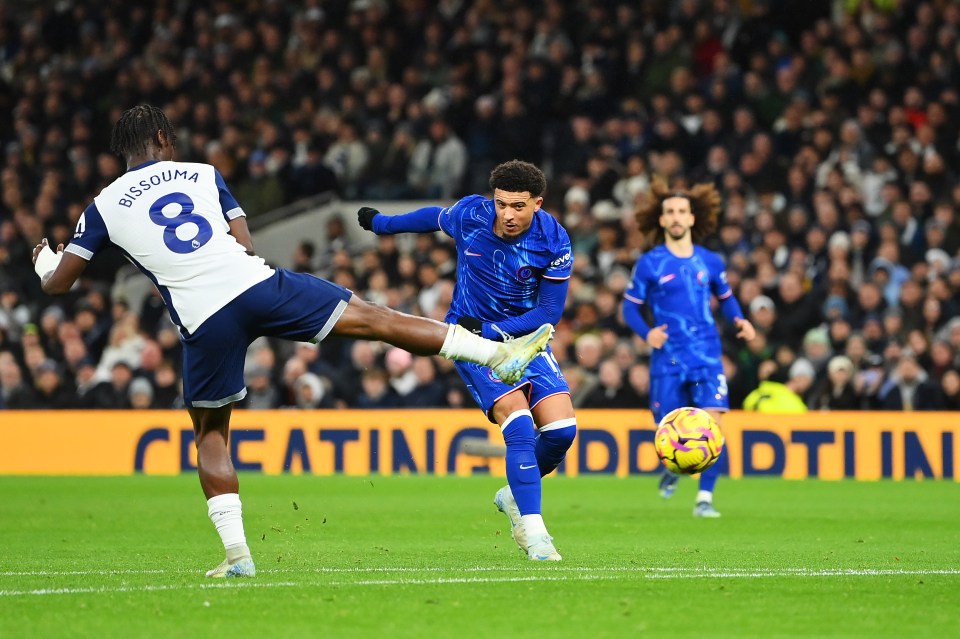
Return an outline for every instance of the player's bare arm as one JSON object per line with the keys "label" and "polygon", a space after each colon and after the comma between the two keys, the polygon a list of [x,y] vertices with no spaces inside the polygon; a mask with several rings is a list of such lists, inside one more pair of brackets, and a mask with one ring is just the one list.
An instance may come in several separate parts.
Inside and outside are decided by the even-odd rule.
{"label": "player's bare arm", "polygon": [[251,255],[255,255],[252,238],[246,220],[245,216],[240,216],[229,220],[229,233],[245,248],[247,253]]}

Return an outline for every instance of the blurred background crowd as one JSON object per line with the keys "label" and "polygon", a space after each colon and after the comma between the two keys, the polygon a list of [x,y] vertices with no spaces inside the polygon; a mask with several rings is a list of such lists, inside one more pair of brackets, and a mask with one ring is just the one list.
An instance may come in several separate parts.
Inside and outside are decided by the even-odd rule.
{"label": "blurred background crowd", "polygon": [[[960,180],[960,4],[947,0],[542,0],[334,0],[278,1],[68,0],[56,3],[0,2],[0,408],[165,408],[181,406],[179,337],[156,294],[133,306],[114,281],[123,257],[110,252],[92,261],[79,287],[63,299],[43,296],[31,265],[31,248],[43,237],[66,244],[85,205],[126,168],[107,150],[110,128],[122,111],[141,102],[161,106],[178,130],[178,160],[210,162],[220,171],[250,218],[328,190],[349,201],[431,199],[448,203],[467,193],[486,193],[490,168],[517,157],[540,164],[550,180],[544,208],[562,220],[574,244],[575,266],[565,315],[552,346],[580,407],[646,407],[649,387],[648,348],[623,324],[618,308],[634,262],[646,247],[632,216],[655,173],[680,186],[711,180],[725,197],[719,231],[708,245],[727,260],[729,280],[759,336],[745,345],[724,328],[725,360],[732,407],[786,393],[810,409],[955,409],[960,407]],[[260,340],[251,346],[246,369],[249,408],[473,406],[450,363],[370,343],[329,340],[318,346]],[[422,236],[409,251],[387,236],[372,250],[353,245],[345,226],[355,222],[348,213],[328,222],[328,243],[291,246],[295,268],[335,280],[367,299],[413,313],[442,318],[451,294],[455,255],[445,237]]]}

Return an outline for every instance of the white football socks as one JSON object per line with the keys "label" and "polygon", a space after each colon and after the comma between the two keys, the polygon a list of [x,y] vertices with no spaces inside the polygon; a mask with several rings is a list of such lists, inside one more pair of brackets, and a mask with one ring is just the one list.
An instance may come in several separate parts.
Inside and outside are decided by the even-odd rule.
{"label": "white football socks", "polygon": [[497,351],[498,343],[487,340],[473,333],[461,326],[450,324],[444,343],[439,353],[445,359],[465,361],[487,366],[491,363]]}
{"label": "white football socks", "polygon": [[541,514],[530,514],[521,516],[522,525],[529,539],[548,533]]}
{"label": "white football socks", "polygon": [[[241,502],[238,493],[228,493],[211,497],[208,501],[208,515],[215,526],[227,552],[228,559],[232,560],[245,556],[249,556],[249,550],[246,543],[243,526]],[[231,558],[231,554],[236,556]]]}
{"label": "white football socks", "polygon": [[696,503],[706,502],[712,504],[712,500],[713,494],[711,492],[700,490],[697,494],[696,499]]}

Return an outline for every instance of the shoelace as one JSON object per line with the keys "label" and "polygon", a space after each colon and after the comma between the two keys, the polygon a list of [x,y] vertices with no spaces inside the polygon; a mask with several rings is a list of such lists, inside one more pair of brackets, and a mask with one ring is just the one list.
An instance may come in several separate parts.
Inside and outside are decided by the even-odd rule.
{"label": "shoelace", "polygon": [[489,325],[500,335],[504,343],[512,342],[515,338],[501,330],[496,324]]}

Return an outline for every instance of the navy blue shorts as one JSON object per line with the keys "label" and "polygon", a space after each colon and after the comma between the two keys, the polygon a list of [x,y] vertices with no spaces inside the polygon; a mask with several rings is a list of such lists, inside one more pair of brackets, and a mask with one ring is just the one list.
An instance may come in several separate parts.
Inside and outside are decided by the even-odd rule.
{"label": "navy blue shorts", "polygon": [[549,348],[535,358],[527,368],[523,378],[515,385],[507,385],[498,378],[489,367],[456,360],[455,366],[475,401],[493,423],[490,410],[498,400],[515,389],[522,388],[531,408],[549,396],[570,393],[568,385],[552,352]]}
{"label": "navy blue shorts", "polygon": [[328,335],[346,308],[352,293],[347,289],[311,275],[277,269],[273,276],[251,287],[203,322],[193,334],[180,336],[183,346],[183,388],[185,404],[190,407],[215,408],[240,400],[246,395],[243,373],[247,346],[259,336],[279,337],[295,341],[319,342]]}
{"label": "navy blue shorts", "polygon": [[659,423],[663,416],[674,409],[687,406],[720,411],[729,410],[729,402],[727,381],[721,366],[714,368],[701,368],[674,375],[651,375],[650,403],[655,422]]}

